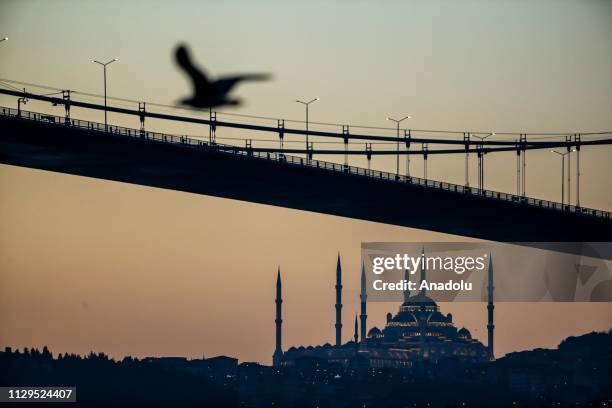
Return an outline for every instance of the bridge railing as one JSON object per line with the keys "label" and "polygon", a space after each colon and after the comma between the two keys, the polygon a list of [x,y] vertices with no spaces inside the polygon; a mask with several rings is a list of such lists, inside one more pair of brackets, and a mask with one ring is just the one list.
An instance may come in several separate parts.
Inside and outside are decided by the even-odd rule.
{"label": "bridge railing", "polygon": [[5,107],[0,107],[2,116],[15,117],[60,126],[68,126],[91,131],[107,133],[164,143],[179,144],[187,147],[204,148],[224,153],[251,157],[280,162],[290,165],[311,167],[329,171],[340,172],[369,178],[397,183],[408,184],[463,194],[467,194],[488,199],[506,201],[524,205],[604,218],[611,218],[610,212],[554,202],[530,197],[525,197],[507,193],[481,189],[434,180],[369,169],[325,161],[289,155],[278,152],[264,152],[247,149],[232,145],[222,144],[186,136],[168,134],[112,125],[106,126],[102,123],[76,119],[67,119],[62,116],[51,115]]}

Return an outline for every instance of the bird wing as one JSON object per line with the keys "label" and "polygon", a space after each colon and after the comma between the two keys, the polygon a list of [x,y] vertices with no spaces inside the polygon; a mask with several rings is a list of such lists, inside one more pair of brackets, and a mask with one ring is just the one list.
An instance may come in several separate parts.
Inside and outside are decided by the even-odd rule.
{"label": "bird wing", "polygon": [[204,72],[193,64],[186,46],[180,45],[176,50],[175,56],[177,64],[184,70],[191,79],[194,89],[194,93],[196,96],[208,96],[212,90],[212,85],[207,78]]}
{"label": "bird wing", "polygon": [[270,75],[266,74],[244,74],[240,75],[232,76],[227,76],[219,78],[218,80],[213,83],[218,93],[228,93],[238,82],[245,81],[255,81],[266,80],[270,79]]}

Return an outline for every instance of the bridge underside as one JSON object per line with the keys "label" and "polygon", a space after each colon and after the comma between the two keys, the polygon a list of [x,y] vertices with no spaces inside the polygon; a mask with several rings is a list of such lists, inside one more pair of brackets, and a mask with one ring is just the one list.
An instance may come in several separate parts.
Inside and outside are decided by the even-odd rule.
{"label": "bridge underside", "polygon": [[428,230],[498,241],[612,241],[612,220],[581,215],[419,186],[374,179],[332,171],[291,165],[273,161],[145,140],[11,118],[1,118],[0,123],[0,162],[6,164],[227,198]]}

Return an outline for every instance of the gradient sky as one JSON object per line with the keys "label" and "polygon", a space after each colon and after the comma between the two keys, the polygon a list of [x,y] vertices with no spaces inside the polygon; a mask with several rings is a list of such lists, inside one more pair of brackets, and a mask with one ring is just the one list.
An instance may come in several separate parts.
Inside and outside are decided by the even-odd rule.
{"label": "gradient sky", "polygon": [[[241,85],[235,93],[247,103],[232,112],[301,119],[304,108],[292,101],[299,98],[321,97],[311,110],[312,121],[389,126],[384,117],[412,114],[411,128],[499,131],[612,131],[612,3],[608,1],[324,2],[152,2],[0,1],[0,35],[11,39],[0,44],[0,77],[101,94],[101,69],[89,60],[119,58],[109,69],[109,95],[172,105],[190,91],[188,82],[172,63],[172,50],[180,40],[189,43],[198,61],[212,74],[259,71],[274,73],[273,82]],[[54,351],[105,351],[114,356],[183,355],[196,357],[223,354],[269,363],[273,349],[273,293],[276,268],[280,263],[285,283],[285,346],[322,343],[333,340],[333,282],[336,252],[342,252],[346,276],[344,338],[348,340],[357,304],[359,250],[361,241],[456,240],[460,237],[272,207],[0,165],[0,343],[17,347],[49,345]],[[497,355],[515,350],[557,344],[564,336],[612,327],[612,310],[608,304],[498,304]],[[612,172],[611,147],[582,150],[581,203],[586,206],[612,210],[612,193],[607,176]],[[560,160],[548,152],[528,153],[527,194],[558,201]],[[487,157],[487,188],[514,192],[515,154]],[[481,304],[445,304],[441,307],[485,341],[485,307]],[[430,159],[429,177],[463,183],[463,157]],[[147,121],[148,128],[183,134],[208,135],[208,128]],[[369,323],[382,325],[386,311],[396,311],[397,304],[371,304]],[[102,121],[101,113],[72,109],[74,117]],[[62,109],[31,101],[26,108],[60,114]],[[110,114],[111,122],[137,127],[137,120]],[[219,129],[218,137],[254,137],[243,132]],[[375,159],[373,167],[393,169],[394,158]],[[422,161],[413,159],[414,175],[422,175]],[[0,97],[0,105],[15,106],[14,98]],[[472,160],[472,183],[477,175]]]}

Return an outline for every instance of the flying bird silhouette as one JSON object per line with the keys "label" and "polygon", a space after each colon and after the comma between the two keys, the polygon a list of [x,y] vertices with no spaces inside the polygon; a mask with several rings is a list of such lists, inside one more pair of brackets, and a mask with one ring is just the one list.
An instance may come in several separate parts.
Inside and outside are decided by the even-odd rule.
{"label": "flying bird silhouette", "polygon": [[197,108],[207,108],[225,105],[232,105],[236,106],[240,104],[240,99],[230,99],[228,94],[239,82],[247,80],[253,81],[258,80],[266,80],[270,79],[270,75],[266,74],[244,74],[232,76],[224,76],[212,81],[207,78],[203,70],[196,67],[193,63],[186,45],[179,45],[176,50],[175,55],[176,62],[186,73],[191,79],[194,91],[192,97],[180,100],[182,104]]}

